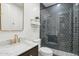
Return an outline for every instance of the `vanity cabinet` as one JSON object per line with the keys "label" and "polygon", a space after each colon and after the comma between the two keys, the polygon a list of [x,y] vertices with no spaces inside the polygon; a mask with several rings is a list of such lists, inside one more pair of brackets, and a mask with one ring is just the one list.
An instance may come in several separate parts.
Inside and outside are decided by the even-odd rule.
{"label": "vanity cabinet", "polygon": [[38,56],[38,46],[35,46],[35,47],[19,55],[20,56]]}

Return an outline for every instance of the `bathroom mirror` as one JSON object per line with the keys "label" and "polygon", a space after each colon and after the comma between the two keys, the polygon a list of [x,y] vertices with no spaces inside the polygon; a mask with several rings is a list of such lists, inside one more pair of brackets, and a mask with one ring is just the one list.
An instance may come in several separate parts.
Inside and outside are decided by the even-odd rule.
{"label": "bathroom mirror", "polygon": [[1,28],[1,3],[0,5],[0,30]]}
{"label": "bathroom mirror", "polygon": [[18,31],[16,30],[22,31],[24,27],[24,4],[22,3],[1,3],[1,30],[4,31],[8,30],[9,31]]}

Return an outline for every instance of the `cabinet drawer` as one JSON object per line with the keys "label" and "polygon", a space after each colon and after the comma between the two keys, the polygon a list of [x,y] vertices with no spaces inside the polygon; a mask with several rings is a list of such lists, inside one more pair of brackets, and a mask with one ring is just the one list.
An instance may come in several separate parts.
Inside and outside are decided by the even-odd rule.
{"label": "cabinet drawer", "polygon": [[18,56],[38,56],[38,46],[35,46],[35,47],[25,52]]}

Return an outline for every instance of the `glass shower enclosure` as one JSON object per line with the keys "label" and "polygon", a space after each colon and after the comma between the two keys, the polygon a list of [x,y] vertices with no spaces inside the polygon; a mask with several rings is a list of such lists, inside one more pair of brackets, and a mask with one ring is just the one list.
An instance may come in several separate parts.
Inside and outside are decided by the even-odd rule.
{"label": "glass shower enclosure", "polygon": [[73,53],[79,55],[79,4],[77,3],[78,4],[74,3],[75,4],[69,3],[59,3],[61,4],[56,4],[52,6],[45,8],[45,7],[41,9],[41,20],[40,24],[41,22],[40,36],[42,40],[41,42],[41,46],[45,46],[55,49],[61,50],[66,52]]}

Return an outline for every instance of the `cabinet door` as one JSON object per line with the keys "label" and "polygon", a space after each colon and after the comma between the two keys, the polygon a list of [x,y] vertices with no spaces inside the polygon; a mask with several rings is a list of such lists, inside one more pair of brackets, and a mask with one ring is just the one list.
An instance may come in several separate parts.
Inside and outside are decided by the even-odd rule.
{"label": "cabinet door", "polygon": [[4,30],[22,30],[23,28],[23,18],[24,20],[23,15],[24,5],[19,3],[2,3],[1,6],[1,13],[2,11],[1,20],[1,29]]}
{"label": "cabinet door", "polygon": [[38,46],[35,46],[35,47],[19,55],[20,56],[38,56]]}

